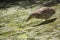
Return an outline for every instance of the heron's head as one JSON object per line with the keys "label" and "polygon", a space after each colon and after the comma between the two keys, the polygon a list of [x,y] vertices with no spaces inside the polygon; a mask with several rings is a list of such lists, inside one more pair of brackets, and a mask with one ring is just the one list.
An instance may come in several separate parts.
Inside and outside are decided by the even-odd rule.
{"label": "heron's head", "polygon": [[33,13],[31,13],[28,17],[26,21],[28,21],[36,15]]}

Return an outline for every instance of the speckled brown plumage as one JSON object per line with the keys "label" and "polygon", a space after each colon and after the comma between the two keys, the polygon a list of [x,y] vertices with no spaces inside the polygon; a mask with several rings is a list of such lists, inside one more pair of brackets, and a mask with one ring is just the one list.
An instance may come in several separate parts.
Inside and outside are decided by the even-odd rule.
{"label": "speckled brown plumage", "polygon": [[27,21],[33,17],[37,18],[38,19],[46,19],[46,20],[52,16],[54,13],[55,15],[55,10],[49,7],[43,7],[39,9],[34,12],[31,13],[28,18]]}

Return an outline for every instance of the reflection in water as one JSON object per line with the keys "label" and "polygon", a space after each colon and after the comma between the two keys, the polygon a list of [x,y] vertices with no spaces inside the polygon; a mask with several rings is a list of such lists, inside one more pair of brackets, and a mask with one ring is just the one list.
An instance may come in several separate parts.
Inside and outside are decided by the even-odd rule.
{"label": "reflection in water", "polygon": [[55,18],[50,20],[44,21],[41,23],[33,26],[33,27],[36,26],[47,24],[55,21],[57,18]]}

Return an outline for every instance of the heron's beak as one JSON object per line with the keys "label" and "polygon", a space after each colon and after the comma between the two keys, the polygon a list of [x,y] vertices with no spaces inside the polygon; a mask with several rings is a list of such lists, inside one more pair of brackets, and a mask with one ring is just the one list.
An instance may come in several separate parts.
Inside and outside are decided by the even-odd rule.
{"label": "heron's beak", "polygon": [[31,16],[30,14],[26,21],[27,22],[32,18],[32,14]]}
{"label": "heron's beak", "polygon": [[28,17],[26,21],[27,22],[32,18],[30,17]]}

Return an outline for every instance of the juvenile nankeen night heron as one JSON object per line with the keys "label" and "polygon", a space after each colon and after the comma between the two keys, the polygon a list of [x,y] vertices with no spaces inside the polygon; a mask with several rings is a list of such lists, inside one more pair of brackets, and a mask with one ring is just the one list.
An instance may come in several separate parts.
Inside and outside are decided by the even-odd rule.
{"label": "juvenile nankeen night heron", "polygon": [[36,10],[36,11],[31,13],[28,18],[27,20],[28,22],[31,18],[35,17],[33,18],[41,19],[45,19],[47,22],[48,17],[49,19],[54,13],[55,15],[55,10],[49,7],[41,7],[40,9]]}

